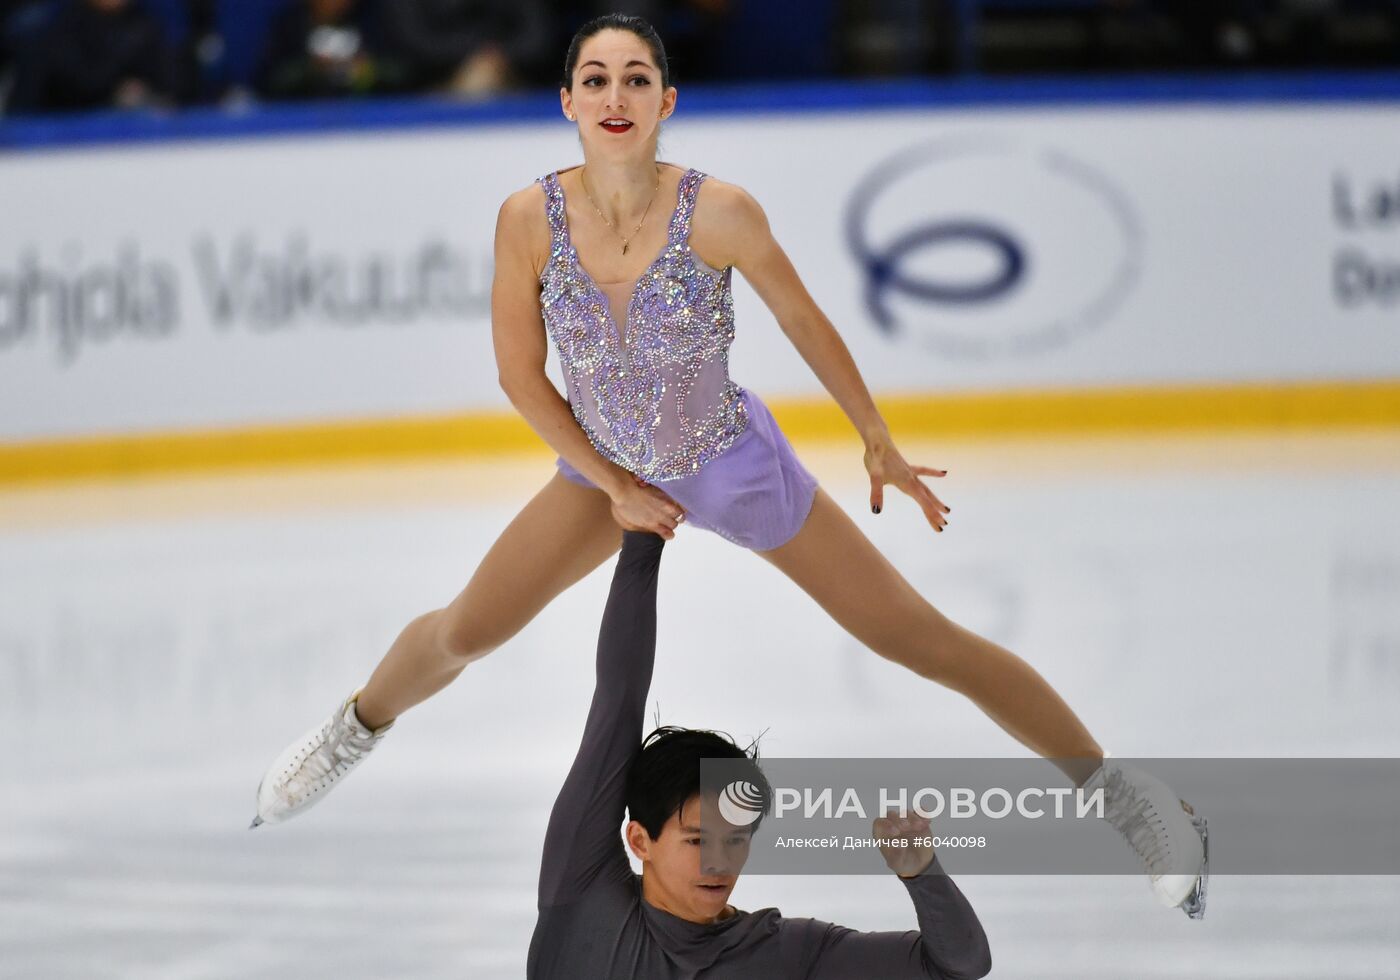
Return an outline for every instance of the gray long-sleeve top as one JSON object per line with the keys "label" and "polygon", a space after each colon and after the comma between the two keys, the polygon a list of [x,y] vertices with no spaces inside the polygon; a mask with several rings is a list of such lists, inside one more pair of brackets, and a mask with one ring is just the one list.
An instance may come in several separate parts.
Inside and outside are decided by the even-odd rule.
{"label": "gray long-sleeve top", "polygon": [[539,886],[539,916],[529,951],[528,980],[935,980],[974,980],[990,972],[990,954],[985,934],[970,904],[936,861],[919,877],[902,880],[913,901],[920,930],[901,932],[860,932],[810,918],[786,919],[776,909],[742,912],[714,924],[691,923],[652,906],[642,898],[640,878],[631,871],[619,830],[625,811],[625,777],[640,749],[645,705],[653,672],[656,632],[656,589],[663,539],[647,533],[627,532],[606,605],[598,644],[596,686],[580,749],[553,809],[544,845]]}

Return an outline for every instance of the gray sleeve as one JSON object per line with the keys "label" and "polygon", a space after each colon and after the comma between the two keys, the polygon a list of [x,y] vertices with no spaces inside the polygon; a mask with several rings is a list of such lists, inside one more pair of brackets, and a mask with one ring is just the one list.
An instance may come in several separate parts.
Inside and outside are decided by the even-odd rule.
{"label": "gray sleeve", "polygon": [[619,831],[625,811],[625,786],[628,770],[640,749],[646,700],[652,679],[656,637],[656,588],[664,540],[654,534],[626,531],[599,632],[595,689],[580,748],[552,811],[544,844],[539,885],[540,908],[569,904],[594,887],[630,887],[632,874]]}
{"label": "gray sleeve", "polygon": [[864,980],[874,976],[887,980],[976,980],[991,972],[991,956],[987,938],[969,901],[935,861],[922,875],[912,879],[901,879],[914,902],[920,931],[892,932],[862,932],[811,919],[785,921],[784,926],[799,931],[790,946],[798,956],[811,956],[802,975],[814,980]]}

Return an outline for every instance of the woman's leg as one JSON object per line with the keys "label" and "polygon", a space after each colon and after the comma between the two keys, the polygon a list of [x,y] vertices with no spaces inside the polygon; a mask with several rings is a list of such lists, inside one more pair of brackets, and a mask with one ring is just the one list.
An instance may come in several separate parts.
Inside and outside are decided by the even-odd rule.
{"label": "woman's leg", "polygon": [[761,554],[815,599],[845,629],[878,654],[965,695],[1014,738],[1042,756],[1051,759],[1078,785],[1088,778],[1101,762],[1102,750],[1070,708],[1032,667],[1008,650],[952,622],[921,597],[827,494],[819,489],[811,513],[799,533],[782,547]]}
{"label": "woman's leg", "polygon": [[596,568],[621,547],[622,531],[611,516],[609,498],[600,491],[574,484],[557,473],[508,526],[493,545],[462,592],[447,607],[420,615],[406,626],[370,678],[356,705],[357,716],[369,728],[379,728],[448,685],[471,661],[479,659],[516,634],[557,595]]}

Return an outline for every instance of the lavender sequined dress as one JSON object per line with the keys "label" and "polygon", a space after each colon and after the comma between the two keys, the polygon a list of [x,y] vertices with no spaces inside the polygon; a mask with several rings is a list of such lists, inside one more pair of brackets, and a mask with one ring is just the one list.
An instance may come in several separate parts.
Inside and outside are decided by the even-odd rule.
{"label": "lavender sequined dress", "polygon": [[[735,332],[729,268],[714,270],[692,253],[689,244],[690,219],[704,174],[692,169],[682,175],[664,249],[636,282],[598,284],[583,270],[569,235],[564,195],[556,172],[541,178],[552,237],[550,259],[541,277],[543,320],[560,356],[572,412],[598,453],[665,491],[687,511],[687,523],[713,531],[741,546],[760,551],[783,545],[802,527],[815,497],[816,481],[799,461],[763,402],[728,379],[728,354]],[[569,480],[589,487],[593,484],[561,458],[559,468]]]}

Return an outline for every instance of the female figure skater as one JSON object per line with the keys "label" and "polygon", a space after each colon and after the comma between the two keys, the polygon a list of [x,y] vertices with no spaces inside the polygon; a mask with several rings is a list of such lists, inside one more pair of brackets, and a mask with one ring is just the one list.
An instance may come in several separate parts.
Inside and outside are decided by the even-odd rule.
{"label": "female figure skater", "polygon": [[[445,687],[467,666],[513,636],[550,600],[618,551],[624,529],[653,532],[668,540],[684,520],[761,554],[807,592],[846,630],[877,653],[972,699],[992,720],[1033,751],[1051,760],[1078,786],[1105,789],[1106,816],[1138,853],[1163,904],[1200,911],[1204,836],[1166,785],[1139,770],[1111,761],[1056,691],[1018,656],[948,620],[913,589],[804,469],[762,402],[728,378],[727,354],[735,329],[729,278],[737,267],[863,438],[872,512],[880,513],[887,484],[911,496],[940,534],[950,512],[921,480],[946,471],[913,465],[900,454],[841,337],[808,294],[754,199],[737,186],[655,159],[659,129],[677,106],[662,42],[650,25],[636,17],[608,14],[583,26],[570,44],[560,93],[563,115],[578,127],[585,163],[541,178],[504,201],[497,223],[492,307],[494,345],[502,386],[518,411],[560,456],[557,473],[504,531],[461,594],[445,608],[424,614],[407,625],[367,683],[322,724],[284,750],[259,785],[257,823],[281,821],[315,803],[377,743],[398,715]],[[553,338],[566,374],[568,401],[561,397],[545,373],[547,337]]]}

